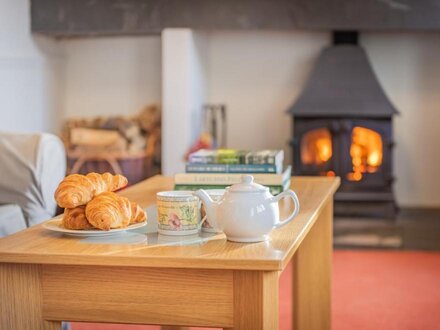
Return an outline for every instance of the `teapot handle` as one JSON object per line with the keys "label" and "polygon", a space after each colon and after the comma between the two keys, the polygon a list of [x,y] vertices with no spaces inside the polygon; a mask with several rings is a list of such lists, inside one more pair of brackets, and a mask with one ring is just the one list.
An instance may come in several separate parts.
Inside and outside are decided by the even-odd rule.
{"label": "teapot handle", "polygon": [[300,206],[298,198],[296,194],[292,190],[288,190],[281,193],[276,196],[274,196],[272,201],[278,203],[281,199],[285,197],[289,197],[293,200],[295,207],[292,213],[285,219],[275,224],[275,227],[278,228],[288,223],[292,220],[298,215],[300,208]]}

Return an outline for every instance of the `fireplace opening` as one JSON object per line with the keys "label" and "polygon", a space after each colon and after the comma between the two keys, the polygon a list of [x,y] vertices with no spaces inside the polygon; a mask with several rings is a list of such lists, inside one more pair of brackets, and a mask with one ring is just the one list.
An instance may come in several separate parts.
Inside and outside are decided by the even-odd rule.
{"label": "fireplace opening", "polygon": [[[366,178],[368,174],[376,173],[380,169],[383,159],[383,143],[381,135],[372,129],[357,126],[352,129],[351,138],[351,143],[349,151],[352,166],[348,172],[344,174],[349,181],[360,181]],[[327,128],[316,128],[308,131],[301,137],[300,150],[301,163],[312,168],[322,169],[316,174],[326,176],[335,176],[335,168],[331,165],[331,161],[333,154],[332,132]]]}
{"label": "fireplace opening", "polygon": [[350,181],[361,181],[366,173],[376,173],[382,164],[383,152],[383,144],[381,135],[373,130],[362,127],[354,127],[352,131],[352,139],[350,149],[350,154],[352,162],[352,172],[347,173],[347,179]]}

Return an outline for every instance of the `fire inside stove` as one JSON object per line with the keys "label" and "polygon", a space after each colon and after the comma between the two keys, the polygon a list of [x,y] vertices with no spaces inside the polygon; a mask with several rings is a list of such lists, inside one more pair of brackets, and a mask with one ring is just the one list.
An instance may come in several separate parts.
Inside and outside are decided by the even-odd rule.
{"label": "fire inside stove", "polygon": [[[351,159],[352,170],[345,175],[349,181],[361,181],[366,173],[375,173],[380,167],[382,163],[383,153],[383,144],[380,134],[370,129],[362,127],[354,127],[352,131],[351,140],[351,145],[349,151]],[[331,160],[333,155],[332,138],[330,130],[326,128],[320,128],[309,131],[305,134],[301,141],[301,160],[303,164],[321,167]],[[320,173],[322,175],[331,176],[335,176],[335,172],[331,169]]]}
{"label": "fire inside stove", "polygon": [[350,154],[352,161],[353,171],[347,174],[347,179],[351,181],[360,181],[365,173],[375,173],[379,168],[382,163],[383,151],[383,145],[381,136],[376,131],[361,127],[355,127],[352,132],[352,141],[350,149]]}
{"label": "fire inside stove", "polygon": [[329,130],[325,128],[321,128],[319,129],[315,129],[310,131],[305,134],[301,142],[301,160],[303,164],[310,165],[321,165],[325,163],[331,159],[332,155],[332,140],[331,135]]}

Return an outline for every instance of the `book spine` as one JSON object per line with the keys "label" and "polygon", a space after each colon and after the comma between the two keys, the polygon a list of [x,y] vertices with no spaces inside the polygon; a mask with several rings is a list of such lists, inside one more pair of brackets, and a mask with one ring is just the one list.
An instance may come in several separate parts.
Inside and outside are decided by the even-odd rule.
{"label": "book spine", "polygon": [[190,163],[199,164],[212,164],[216,163],[217,160],[215,156],[211,155],[209,156],[197,155],[193,155],[193,154],[189,156],[189,161]]}
{"label": "book spine", "polygon": [[275,174],[279,172],[277,166],[273,165],[261,164],[228,164],[230,165],[222,164],[186,164],[186,172],[189,173],[271,173]]}
{"label": "book spine", "polygon": [[[204,190],[211,189],[223,189],[229,186],[227,185],[188,185],[176,184],[174,188],[174,190],[185,190],[194,191],[200,189],[206,189]],[[279,185],[272,185],[270,186],[266,186],[270,189],[269,190],[272,195],[276,195],[286,190],[285,186]]]}
{"label": "book spine", "polygon": [[240,158],[238,157],[219,157],[217,160],[218,163],[221,164],[240,164]]}
{"label": "book spine", "polygon": [[189,173],[227,173],[228,171],[228,166],[224,164],[187,164],[186,167],[186,172]]}
{"label": "book spine", "polygon": [[220,165],[225,164],[223,165],[234,164],[240,164],[241,160],[239,157],[231,156],[225,157],[227,156],[208,156],[194,155],[189,157],[189,163],[192,164],[215,164]]}
{"label": "book spine", "polygon": [[174,189],[175,190],[190,190],[192,191],[200,189],[224,189],[229,186],[227,185],[200,185],[182,184],[175,184]]}
{"label": "book spine", "polygon": [[275,174],[278,173],[277,168],[278,167],[274,165],[264,164],[241,164],[239,165],[229,165],[228,169],[228,173],[271,173]]}
{"label": "book spine", "polygon": [[[181,184],[224,185],[230,185],[240,183],[242,179],[242,174],[232,173],[181,173],[175,175],[174,180],[176,184]],[[255,182],[265,185],[282,185],[284,181],[282,174],[254,174],[253,175]]]}
{"label": "book spine", "polygon": [[246,159],[246,163],[249,164],[270,164],[275,165],[281,162],[282,163],[284,157],[284,153],[282,150],[276,151],[272,150],[270,151],[252,152],[247,155]]}
{"label": "book spine", "polygon": [[189,155],[189,163],[198,164],[263,164],[281,166],[284,159],[284,152],[281,150],[267,150],[252,152],[241,150],[214,150],[206,151],[200,152],[195,152]]}

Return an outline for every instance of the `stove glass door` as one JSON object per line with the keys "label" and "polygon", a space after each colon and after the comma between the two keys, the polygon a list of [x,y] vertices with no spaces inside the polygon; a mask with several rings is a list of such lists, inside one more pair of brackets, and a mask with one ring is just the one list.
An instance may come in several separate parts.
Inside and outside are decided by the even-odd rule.
{"label": "stove glass door", "polygon": [[391,128],[390,121],[375,119],[356,119],[351,121],[347,121],[345,137],[343,139],[343,173],[340,174],[344,182],[344,189],[355,190],[362,186],[364,190],[371,188],[372,190],[389,186],[391,178],[390,174],[391,172]]}
{"label": "stove glass door", "polygon": [[361,181],[367,173],[374,173],[378,171],[382,163],[383,157],[383,142],[380,134],[373,130],[360,126],[356,126],[352,129],[350,150],[350,154],[352,165],[352,171],[347,173],[347,179],[350,181]]}
{"label": "stove glass door", "polygon": [[298,144],[294,152],[295,164],[294,173],[301,175],[310,175],[333,176],[338,175],[339,151],[340,153],[339,143],[335,134],[331,126],[331,121],[325,120],[313,120],[311,121],[297,123]]}

